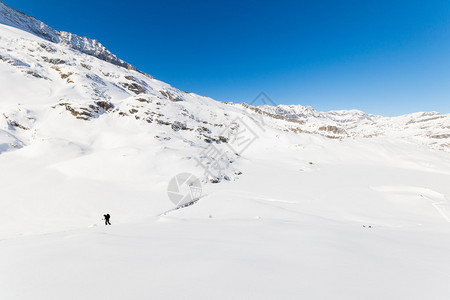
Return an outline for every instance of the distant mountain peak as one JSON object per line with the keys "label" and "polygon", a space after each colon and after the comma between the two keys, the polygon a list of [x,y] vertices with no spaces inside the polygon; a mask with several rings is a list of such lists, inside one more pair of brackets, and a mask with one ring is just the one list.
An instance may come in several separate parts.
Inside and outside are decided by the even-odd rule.
{"label": "distant mountain peak", "polygon": [[17,28],[35,35],[54,43],[61,44],[84,53],[121,67],[132,70],[137,70],[135,67],[118,58],[102,45],[99,41],[67,32],[61,31],[57,31],[41,21],[33,17],[12,8],[0,0],[0,24],[2,24]]}

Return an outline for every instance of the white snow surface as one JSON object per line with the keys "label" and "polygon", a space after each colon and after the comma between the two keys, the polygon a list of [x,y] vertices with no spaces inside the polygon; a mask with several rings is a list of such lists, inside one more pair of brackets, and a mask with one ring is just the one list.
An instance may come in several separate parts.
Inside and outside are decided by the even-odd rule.
{"label": "white snow surface", "polygon": [[[287,115],[287,108],[255,107],[221,103],[205,97],[181,91],[140,72],[113,64],[60,42],[50,40],[14,21],[0,23],[0,260],[0,299],[226,299],[448,299],[450,294],[450,157],[448,150],[449,116],[436,113],[420,113],[392,118],[368,115],[358,111],[320,113],[311,108],[294,107]],[[203,195],[194,205],[161,215],[174,207],[167,194],[167,185],[172,177],[183,172],[192,173],[202,180]],[[196,159],[204,157],[212,160],[207,169],[213,169],[214,159],[209,149],[217,149],[226,153],[228,162],[217,176],[206,173]],[[230,127],[252,131],[256,140],[237,154],[230,146],[236,147],[228,133]],[[104,226],[101,217],[110,212],[113,226]],[[323,126],[336,126],[345,130],[345,134],[331,128],[319,130]],[[4,11],[0,10],[0,20],[6,20]]]}

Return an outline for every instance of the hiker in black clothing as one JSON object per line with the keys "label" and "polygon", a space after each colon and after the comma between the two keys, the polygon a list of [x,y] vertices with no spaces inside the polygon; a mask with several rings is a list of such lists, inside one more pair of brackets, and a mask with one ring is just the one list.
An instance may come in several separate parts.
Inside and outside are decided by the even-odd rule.
{"label": "hiker in black clothing", "polygon": [[107,214],[105,216],[104,214],[105,225],[111,225],[110,220],[109,222],[110,216],[111,215]]}

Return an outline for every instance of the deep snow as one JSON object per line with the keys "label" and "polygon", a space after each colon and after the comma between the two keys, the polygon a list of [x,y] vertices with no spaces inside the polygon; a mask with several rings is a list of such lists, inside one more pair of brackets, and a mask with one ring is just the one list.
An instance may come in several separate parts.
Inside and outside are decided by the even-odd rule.
{"label": "deep snow", "polygon": [[[296,136],[292,134],[278,139],[275,145],[261,139],[241,157],[243,175],[236,181],[204,185],[204,197],[196,204],[161,217],[156,216],[173,206],[165,193],[167,181],[152,175],[152,165],[110,169],[103,179],[93,177],[92,171],[103,168],[109,159],[92,159],[85,163],[91,166],[90,171],[76,176],[55,171],[31,161],[43,161],[56,156],[43,151],[40,157],[20,155],[26,148],[0,156],[2,167],[8,161],[11,168],[2,169],[3,194],[1,211],[2,234],[10,237],[0,241],[0,265],[1,269],[0,294],[1,299],[60,299],[62,294],[67,299],[147,299],[152,298],[219,299],[447,299],[450,292],[449,273],[450,230],[449,226],[450,160],[446,153],[434,153],[425,148],[413,149],[412,145],[381,140],[369,142],[356,141],[338,142],[315,136]],[[127,149],[127,161],[141,161],[145,154]],[[111,213],[113,226],[104,227],[100,218],[105,211]],[[131,168],[136,173],[128,179],[122,172]],[[178,166],[166,162],[166,174]]]}
{"label": "deep snow", "polygon": [[[293,116],[277,111],[282,118],[259,114],[255,108],[221,103],[205,97],[180,91],[147,75],[111,64],[61,44],[56,44],[14,27],[0,24],[0,270],[0,299],[191,299],[448,299],[450,292],[450,156],[447,145],[448,117],[430,113],[421,113],[395,118],[384,118],[353,111],[318,113],[309,108],[295,107]],[[169,180],[181,172],[190,172],[201,180],[203,193],[198,202],[188,207],[159,216],[174,207],[167,193]],[[226,152],[228,161],[217,176],[206,173],[198,160],[212,159],[211,148]],[[230,137],[225,143],[230,128],[254,133],[252,143],[244,148]],[[320,126],[339,125],[352,134],[344,135],[320,131]],[[110,212],[113,226],[104,226],[101,217]],[[210,171],[217,161],[213,159],[206,166]],[[295,122],[285,117],[292,117],[305,123]],[[278,108],[265,108],[270,113]]]}

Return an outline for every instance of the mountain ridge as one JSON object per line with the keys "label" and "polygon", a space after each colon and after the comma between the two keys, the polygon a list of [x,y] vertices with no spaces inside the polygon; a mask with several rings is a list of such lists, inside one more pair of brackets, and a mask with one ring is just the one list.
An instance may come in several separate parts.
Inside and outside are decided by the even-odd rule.
{"label": "mountain ridge", "polygon": [[2,1],[0,1],[0,24],[11,26],[28,32],[36,35],[48,41],[66,46],[84,53],[93,56],[110,63],[126,68],[126,69],[137,70],[134,66],[125,62],[112,53],[102,45],[99,41],[67,32],[63,31],[58,31],[52,28],[43,22],[33,17],[12,8]]}
{"label": "mountain ridge", "polygon": [[264,105],[253,107],[254,110],[267,113],[271,115],[277,115],[301,123],[304,131],[323,135],[325,131],[332,134],[328,137],[338,138],[359,137],[367,138],[379,136],[388,136],[412,139],[421,143],[427,144],[433,148],[446,151],[450,151],[450,114],[442,114],[438,112],[418,112],[392,117],[387,117],[379,115],[368,114],[359,110],[340,110],[336,111],[320,112],[308,106],[296,105],[279,105],[275,106]]}
{"label": "mountain ridge", "polygon": [[[137,122],[156,123],[160,125],[201,130],[197,138],[209,141],[221,141],[221,132],[212,128],[224,128],[233,122],[233,118],[243,118],[250,121],[257,116],[263,115],[264,121],[276,130],[319,135],[333,139],[386,137],[405,139],[439,150],[450,151],[450,115],[444,115],[434,112],[422,112],[395,117],[386,117],[369,114],[358,110],[345,110],[320,112],[309,106],[294,105],[262,106],[255,106],[247,104],[219,103],[209,98],[181,91],[148,75],[125,63],[110,52],[97,41],[65,32],[58,32],[40,21],[13,9],[0,1],[0,61],[6,64],[0,65],[1,86],[9,93],[4,93],[3,117],[5,122],[3,127],[5,143],[17,147],[29,144],[30,137],[22,132],[24,129],[33,130],[35,124],[29,121],[35,117],[24,115],[23,108],[17,108],[18,98],[22,102],[33,98],[33,105],[40,101],[45,107],[62,108],[68,113],[79,120],[88,121],[107,115],[118,117],[131,117]],[[25,84],[30,92],[20,90]],[[34,38],[21,34],[24,32],[32,34]]]}

